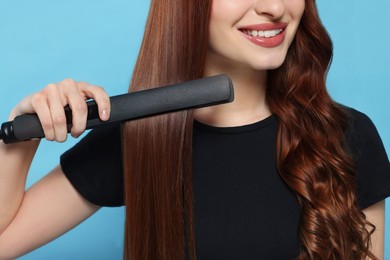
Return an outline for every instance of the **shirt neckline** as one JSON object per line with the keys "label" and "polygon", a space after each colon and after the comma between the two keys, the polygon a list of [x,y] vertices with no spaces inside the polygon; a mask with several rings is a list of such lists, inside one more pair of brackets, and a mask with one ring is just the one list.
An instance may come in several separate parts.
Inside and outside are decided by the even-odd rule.
{"label": "shirt neckline", "polygon": [[226,134],[231,134],[248,132],[260,129],[265,127],[271,124],[279,122],[278,121],[276,115],[273,114],[261,120],[256,122],[244,125],[239,126],[227,127],[221,127],[213,126],[194,120],[194,129],[197,129],[208,132]]}

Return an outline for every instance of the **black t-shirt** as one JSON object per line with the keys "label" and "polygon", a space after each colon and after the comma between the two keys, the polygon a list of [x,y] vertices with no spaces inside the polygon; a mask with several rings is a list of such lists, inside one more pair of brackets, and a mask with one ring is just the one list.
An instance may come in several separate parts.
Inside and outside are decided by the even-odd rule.
{"label": "black t-shirt", "polygon": [[[195,121],[193,137],[193,177],[196,245],[198,259],[295,259],[299,253],[299,231],[300,209],[295,195],[279,176],[275,162],[275,151],[278,122],[276,116],[272,116],[253,124],[236,127],[213,127]],[[120,126],[112,126],[91,131],[82,141],[61,156],[61,163],[64,173],[81,195],[94,204],[102,206],[123,206],[123,176]],[[350,109],[350,124],[346,137],[349,151],[356,160],[357,174],[357,194],[359,207],[363,209],[390,196],[390,164],[380,138],[375,127],[369,118],[360,112]]]}

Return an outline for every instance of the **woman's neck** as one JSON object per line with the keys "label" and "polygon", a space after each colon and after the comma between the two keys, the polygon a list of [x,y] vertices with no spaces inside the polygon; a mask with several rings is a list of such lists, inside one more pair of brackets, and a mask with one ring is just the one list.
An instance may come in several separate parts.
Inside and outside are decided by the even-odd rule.
{"label": "woman's neck", "polygon": [[235,68],[234,70],[221,72],[216,70],[207,69],[207,66],[204,75],[205,77],[225,73],[230,77],[233,83],[234,89],[234,101],[230,103],[214,106],[197,109],[194,112],[195,119],[203,123],[215,126],[225,127],[245,125],[259,121],[271,115],[271,112],[266,102],[266,92],[267,72],[244,69],[239,69]]}

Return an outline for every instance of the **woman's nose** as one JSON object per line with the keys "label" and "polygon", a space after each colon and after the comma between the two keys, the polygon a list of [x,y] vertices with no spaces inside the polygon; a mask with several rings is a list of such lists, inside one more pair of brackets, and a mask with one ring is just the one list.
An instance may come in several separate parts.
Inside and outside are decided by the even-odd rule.
{"label": "woman's nose", "polygon": [[276,20],[280,18],[284,15],[285,11],[285,1],[283,0],[254,0],[254,8],[255,12],[259,15],[267,16],[271,18]]}

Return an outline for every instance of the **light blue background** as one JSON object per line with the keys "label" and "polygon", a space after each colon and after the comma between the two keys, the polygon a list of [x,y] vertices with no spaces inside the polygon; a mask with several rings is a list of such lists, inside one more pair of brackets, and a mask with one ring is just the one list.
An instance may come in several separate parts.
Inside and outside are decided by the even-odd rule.
{"label": "light blue background", "polygon": [[[112,95],[126,92],[140,43],[150,1],[100,0],[89,1],[83,0],[51,1],[47,0],[0,0],[0,122],[6,121],[10,110],[23,97],[40,89],[49,83],[56,82],[68,77],[104,86],[108,93]],[[388,0],[365,1],[357,0],[318,0],[319,11],[325,25],[330,33],[335,45],[335,56],[328,80],[329,89],[333,97],[340,102],[358,109],[369,115],[376,125],[385,145],[387,152],[390,153],[390,92],[388,80],[390,56],[390,36],[387,28],[390,24],[387,17],[390,4]],[[70,232],[48,245],[21,258],[27,260],[36,259],[122,259],[123,239],[124,208],[113,209],[105,208]],[[74,144],[75,139],[63,144],[57,144],[44,141],[39,150],[28,179],[29,186],[57,164],[59,155]],[[390,225],[386,227],[386,258],[390,260]],[[390,210],[387,210],[387,223],[390,223]]]}

